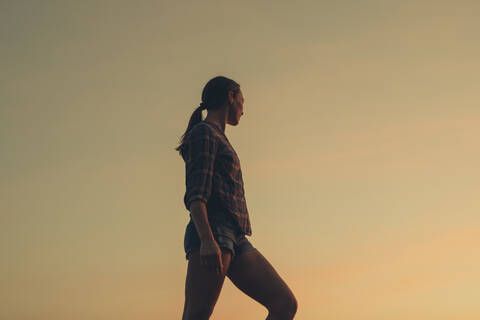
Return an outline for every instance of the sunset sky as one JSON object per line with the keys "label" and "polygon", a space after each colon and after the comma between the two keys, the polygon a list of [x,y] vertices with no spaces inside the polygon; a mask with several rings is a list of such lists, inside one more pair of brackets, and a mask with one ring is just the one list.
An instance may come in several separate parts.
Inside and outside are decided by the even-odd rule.
{"label": "sunset sky", "polygon": [[[0,1],[0,318],[11,320],[145,320],[180,319],[183,308],[187,262],[182,244],[189,217],[182,200],[185,190],[184,162],[174,150],[200,100],[202,88],[210,78],[222,74],[240,83],[245,98],[244,115],[237,127],[226,126],[226,134],[240,158],[253,233],[249,240],[268,259],[296,295],[299,305],[296,320],[480,320],[480,2],[474,1],[56,1]],[[265,319],[268,310],[241,292],[227,278],[211,320]]]}

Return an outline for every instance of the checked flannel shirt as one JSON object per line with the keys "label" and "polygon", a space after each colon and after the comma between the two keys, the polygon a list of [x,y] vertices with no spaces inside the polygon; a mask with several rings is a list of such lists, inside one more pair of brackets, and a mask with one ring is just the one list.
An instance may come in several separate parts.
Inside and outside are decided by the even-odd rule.
{"label": "checked flannel shirt", "polygon": [[209,222],[218,218],[227,219],[234,222],[239,229],[246,235],[252,234],[250,221],[245,199],[243,182],[239,158],[223,132],[217,124],[204,120],[192,127],[185,137],[182,152],[182,156],[185,162],[186,174],[186,190],[184,198],[184,203],[188,211],[193,200],[202,200],[206,205]]}

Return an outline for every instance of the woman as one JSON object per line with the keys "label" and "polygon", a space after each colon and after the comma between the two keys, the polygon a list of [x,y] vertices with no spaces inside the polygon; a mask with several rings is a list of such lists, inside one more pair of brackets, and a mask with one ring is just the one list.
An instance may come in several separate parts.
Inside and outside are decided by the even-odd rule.
{"label": "woman", "polygon": [[[243,292],[263,305],[268,309],[268,319],[293,319],[297,309],[297,302],[291,290],[261,253],[253,246],[246,237],[251,235],[250,221],[245,200],[240,163],[236,153],[225,135],[225,124],[237,126],[243,113],[244,98],[239,85],[233,80],[219,76],[210,80],[203,89],[201,105],[193,112],[180,144],[177,148],[186,164],[186,190],[183,203],[190,212],[190,220],[186,228],[184,246],[188,267],[186,281],[183,320],[198,320],[209,319],[218,298],[226,276]],[[205,108],[209,112],[203,121],[202,112]]]}

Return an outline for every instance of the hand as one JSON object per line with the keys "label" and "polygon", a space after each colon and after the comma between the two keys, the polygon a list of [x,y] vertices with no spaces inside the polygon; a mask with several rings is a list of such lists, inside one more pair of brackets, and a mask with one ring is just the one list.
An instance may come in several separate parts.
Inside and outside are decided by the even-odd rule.
{"label": "hand", "polygon": [[221,250],[216,241],[214,239],[210,240],[205,240],[201,242],[200,251],[200,262],[201,266],[208,268],[214,269],[217,274],[223,274],[223,267],[222,254]]}

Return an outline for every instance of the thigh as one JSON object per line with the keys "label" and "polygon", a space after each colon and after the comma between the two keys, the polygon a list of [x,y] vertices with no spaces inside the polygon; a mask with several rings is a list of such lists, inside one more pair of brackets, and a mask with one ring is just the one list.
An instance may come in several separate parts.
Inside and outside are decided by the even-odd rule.
{"label": "thigh", "polygon": [[288,301],[295,300],[293,293],[288,286],[268,261],[257,249],[254,248],[236,256],[232,262],[228,270],[227,275],[237,288],[249,296],[269,309],[277,303],[283,301]]}
{"label": "thigh", "polygon": [[224,270],[224,274],[217,274],[214,269],[201,266],[199,250],[195,250],[190,253],[187,272],[185,290],[185,313],[195,313],[206,310],[213,311],[213,308],[217,301],[225,278],[225,274],[229,268],[231,259],[231,252],[230,252],[222,248],[222,258]]}

